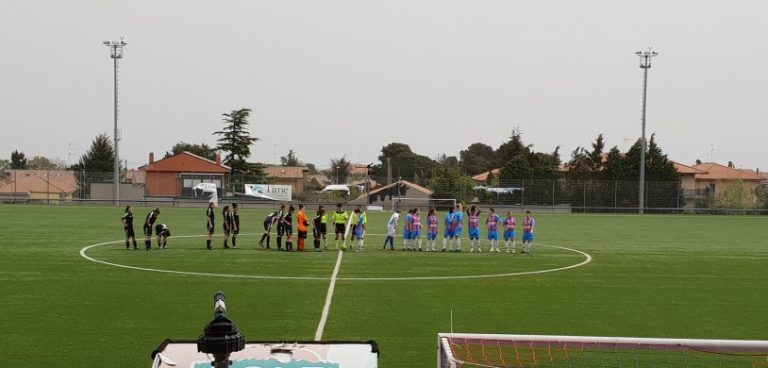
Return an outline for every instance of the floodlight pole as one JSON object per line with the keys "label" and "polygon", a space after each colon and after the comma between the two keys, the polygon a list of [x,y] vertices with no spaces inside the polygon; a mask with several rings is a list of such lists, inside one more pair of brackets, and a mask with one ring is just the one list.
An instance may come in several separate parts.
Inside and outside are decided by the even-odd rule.
{"label": "floodlight pole", "polygon": [[645,169],[646,143],[646,113],[647,91],[647,85],[648,71],[651,67],[651,59],[659,54],[650,48],[646,51],[637,51],[636,54],[640,59],[640,63],[639,67],[643,70],[644,75],[643,80],[642,111],[642,127],[641,144],[640,167],[639,192],[639,214],[644,214],[645,198]]}
{"label": "floodlight pole", "polygon": [[119,165],[119,141],[118,120],[119,114],[118,101],[118,66],[119,68],[118,60],[123,57],[123,47],[128,44],[121,38],[120,41],[105,41],[102,43],[110,49],[110,56],[113,60],[114,64],[114,136],[114,174],[113,199],[115,205],[119,205],[120,200],[119,189],[120,180]]}

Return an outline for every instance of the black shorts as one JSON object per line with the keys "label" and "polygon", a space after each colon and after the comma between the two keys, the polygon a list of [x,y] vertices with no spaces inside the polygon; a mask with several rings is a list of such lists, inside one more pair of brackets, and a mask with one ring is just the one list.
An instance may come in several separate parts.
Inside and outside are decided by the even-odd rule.
{"label": "black shorts", "polygon": [[357,224],[353,224],[351,227],[350,232],[353,236],[356,234],[358,224],[357,226]]}
{"label": "black shorts", "polygon": [[336,223],[335,226],[335,234],[344,234],[345,230],[345,225],[343,224]]}
{"label": "black shorts", "polygon": [[[292,235],[292,226],[288,225],[282,225],[282,234],[284,235],[288,235],[288,236]],[[280,227],[279,230],[280,232]]]}
{"label": "black shorts", "polygon": [[319,228],[319,232],[324,235],[327,234],[327,224],[325,223],[321,223]]}
{"label": "black shorts", "polygon": [[145,236],[152,236],[152,229],[151,225],[144,225],[143,228],[143,232]]}
{"label": "black shorts", "polygon": [[[280,236],[286,234],[286,226],[287,225],[278,223],[277,228],[277,235]],[[290,234],[290,231],[288,231],[287,234]]]}
{"label": "black shorts", "polygon": [[128,237],[135,237],[135,234],[133,226],[131,226],[124,228],[124,230],[127,238]]}
{"label": "black shorts", "polygon": [[207,231],[208,229],[208,234],[214,234],[215,230],[215,224],[210,225],[210,227],[206,222]]}
{"label": "black shorts", "polygon": [[307,237],[308,232],[306,231],[298,231],[298,238],[302,239],[306,239]]}

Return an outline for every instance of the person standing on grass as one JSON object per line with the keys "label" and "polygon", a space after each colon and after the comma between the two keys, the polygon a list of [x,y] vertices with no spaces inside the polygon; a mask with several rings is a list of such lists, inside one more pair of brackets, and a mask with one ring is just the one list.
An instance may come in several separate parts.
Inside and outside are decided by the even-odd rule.
{"label": "person standing on grass", "polygon": [[504,220],[504,225],[505,231],[504,236],[506,252],[510,254],[510,242],[511,244],[511,253],[515,254],[516,248],[515,240],[516,234],[516,219],[513,215],[512,211],[508,211],[505,219]]}
{"label": "person standing on grass", "polygon": [[158,249],[166,249],[167,239],[171,236],[171,232],[166,224],[155,224],[155,230],[157,237]]}
{"label": "person standing on grass", "polygon": [[305,248],[305,242],[307,238],[308,233],[309,219],[304,209],[305,208],[303,204],[299,204],[299,208],[297,216],[298,239],[297,244],[297,251],[303,252]]}
{"label": "person standing on grass", "polygon": [[207,249],[210,250],[212,249],[211,243],[213,234],[215,230],[215,214],[214,210],[215,204],[210,201],[206,213],[206,225],[208,234],[206,244]]}
{"label": "person standing on grass", "polygon": [[412,219],[413,209],[408,209],[408,211],[404,217],[403,236],[403,240],[404,246],[403,250],[411,250],[411,239]]}
{"label": "person standing on grass", "polygon": [[358,247],[357,252],[363,251],[364,245],[364,240],[367,221],[367,217],[365,212],[361,210],[360,205],[355,209],[354,213],[356,221],[355,232],[355,236],[358,242]]}
{"label": "person standing on grass", "polygon": [[326,250],[328,249],[327,244],[327,226],[328,216],[324,208],[321,204],[318,208],[317,215],[321,216],[320,217],[319,238],[317,238],[322,240],[322,244]]}
{"label": "person standing on grass", "polygon": [[231,233],[232,247],[235,248],[236,244],[237,235],[239,234],[240,230],[240,221],[239,208],[239,204],[233,202],[232,207],[232,214]]}
{"label": "person standing on grass", "polygon": [[316,215],[313,219],[313,244],[315,252],[320,252],[321,239],[322,231],[325,227],[323,223],[322,224],[322,219],[325,215],[323,206],[321,204],[318,208]]}
{"label": "person standing on grass", "polygon": [[422,235],[423,225],[420,218],[420,212],[419,208],[414,208],[411,217],[411,238],[412,246],[415,251],[417,243],[419,252],[423,251],[422,248]]}
{"label": "person standing on grass", "polygon": [[292,227],[293,215],[295,208],[291,204],[288,210],[283,216],[281,221],[283,233],[286,236],[285,251],[293,252],[292,233]]}
{"label": "person standing on grass", "polygon": [[486,221],[487,231],[487,236],[491,246],[490,248],[490,252],[500,252],[498,245],[499,241],[498,227],[501,222],[501,218],[495,213],[495,209],[491,207],[489,210],[489,215]]}
{"label": "person standing on grass", "polygon": [[223,227],[224,234],[223,247],[226,249],[230,248],[228,245],[228,241],[230,236],[232,227],[231,228],[232,220],[232,213],[229,206],[225,205],[222,211],[222,215]]}
{"label": "person standing on grass", "polygon": [[523,233],[522,237],[523,247],[521,253],[530,254],[532,246],[534,239],[535,219],[533,218],[530,210],[525,211],[525,217],[523,221]]}
{"label": "person standing on grass", "polygon": [[346,223],[348,219],[348,214],[342,208],[342,204],[337,202],[337,208],[332,217],[332,222],[334,226],[335,232],[335,247],[337,251],[339,248],[339,238],[343,241],[345,240],[345,231]]}
{"label": "person standing on grass", "polygon": [[399,219],[400,215],[400,211],[396,210],[391,216],[387,224],[387,236],[385,239],[384,244],[382,249],[386,250],[387,244],[388,242],[390,246],[390,250],[394,250],[394,237],[396,233],[396,229]]}
{"label": "person standing on grass", "polygon": [[278,214],[277,223],[277,246],[278,250],[282,250],[282,238],[285,232],[285,223],[284,219],[287,213],[285,210],[285,205],[281,203],[281,210]]}
{"label": "person standing on grass", "polygon": [[439,222],[436,209],[433,207],[428,211],[427,223],[428,229],[427,233],[427,237],[428,245],[427,250],[432,252],[436,252],[435,248],[435,244],[438,233],[438,226]]}
{"label": "person standing on grass", "polygon": [[151,250],[151,245],[153,226],[159,216],[160,212],[160,208],[156,208],[150,212],[146,217],[145,222],[143,226],[143,230],[145,237],[145,247],[147,251]]}
{"label": "person standing on grass", "polygon": [[126,237],[125,246],[126,244],[126,249],[130,249],[130,241],[132,241],[133,249],[137,249],[137,245],[133,223],[133,217],[132,208],[129,204],[128,206],[126,206],[124,215],[121,220]]}
{"label": "person standing on grass", "polygon": [[275,224],[279,221],[280,213],[284,211],[285,206],[286,205],[282,204],[279,211],[275,211],[270,213],[265,219],[263,224],[264,228],[264,232],[260,241],[259,240],[259,245],[264,248],[264,241],[266,238],[266,249],[270,249],[271,231]]}
{"label": "person standing on grass", "polygon": [[479,218],[481,211],[476,205],[473,205],[467,210],[469,226],[470,252],[474,252],[476,246],[479,253],[482,251],[480,247],[480,220]]}
{"label": "person standing on grass", "polygon": [[444,221],[444,231],[443,246],[441,252],[445,252],[447,246],[449,242],[450,244],[449,252],[453,252],[453,223],[454,209],[455,208],[451,207],[445,216]]}
{"label": "person standing on grass", "polygon": [[452,219],[453,219],[452,224],[453,229],[452,232],[452,238],[456,243],[456,247],[455,252],[462,252],[461,243],[461,237],[463,234],[463,205],[459,203],[456,205],[454,213]]}

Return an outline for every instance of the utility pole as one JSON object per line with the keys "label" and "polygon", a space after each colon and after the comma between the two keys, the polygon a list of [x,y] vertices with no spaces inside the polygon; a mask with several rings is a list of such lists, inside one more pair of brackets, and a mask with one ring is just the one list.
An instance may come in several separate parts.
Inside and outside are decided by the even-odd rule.
{"label": "utility pole", "polygon": [[642,127],[641,144],[640,167],[639,192],[639,214],[643,214],[645,205],[645,169],[646,143],[646,113],[647,91],[647,87],[648,71],[651,67],[651,59],[659,54],[649,47],[647,51],[637,51],[636,54],[640,59],[639,67],[643,70],[643,84],[642,107]]}
{"label": "utility pole", "polygon": [[119,205],[120,199],[119,191],[120,179],[119,166],[120,162],[119,157],[119,140],[120,140],[118,127],[119,109],[118,71],[119,65],[118,60],[123,57],[123,49],[127,44],[121,37],[120,41],[105,41],[102,43],[110,49],[110,56],[113,60],[114,64],[114,180],[113,198],[115,205]]}

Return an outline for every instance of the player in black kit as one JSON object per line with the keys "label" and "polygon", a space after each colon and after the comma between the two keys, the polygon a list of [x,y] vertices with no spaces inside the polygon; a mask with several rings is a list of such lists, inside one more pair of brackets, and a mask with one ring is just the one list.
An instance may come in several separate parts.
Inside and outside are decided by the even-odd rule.
{"label": "player in black kit", "polygon": [[236,247],[236,240],[240,230],[240,223],[239,206],[237,203],[233,203],[232,206],[233,209],[232,214],[232,221],[230,230],[233,249]]}
{"label": "player in black kit", "polygon": [[147,251],[151,250],[151,241],[153,226],[157,219],[160,213],[160,208],[155,208],[154,210],[150,211],[145,220],[143,227],[145,238],[145,246]]}
{"label": "player in black kit", "polygon": [[207,249],[210,250],[212,249],[211,244],[212,238],[215,228],[215,214],[213,209],[214,207],[214,202],[209,202],[206,214],[207,218],[206,223],[208,233],[207,244]]}
{"label": "player in black kit", "polygon": [[126,249],[130,249],[130,245],[129,241],[132,241],[133,247],[135,249],[137,249],[137,244],[134,231],[133,224],[133,218],[132,207],[130,206],[126,206],[125,213],[121,220],[122,222],[126,237],[125,245],[126,243]]}

